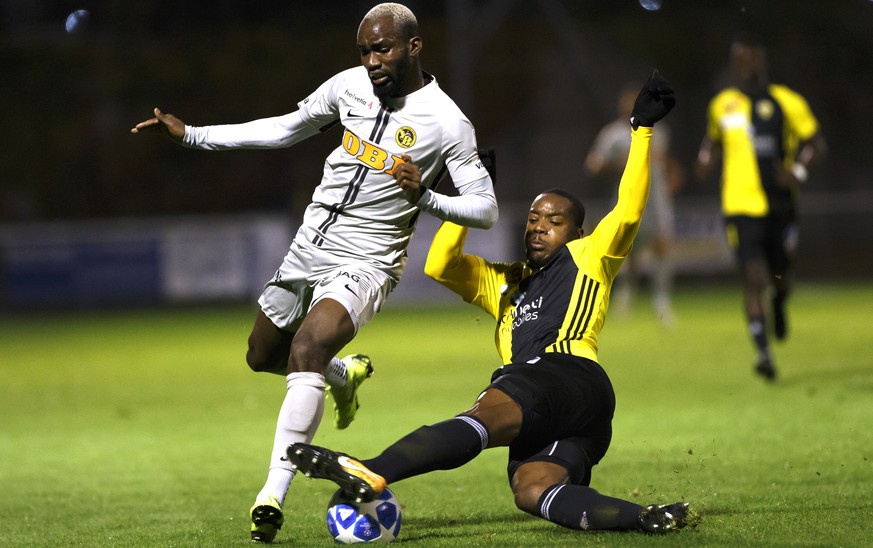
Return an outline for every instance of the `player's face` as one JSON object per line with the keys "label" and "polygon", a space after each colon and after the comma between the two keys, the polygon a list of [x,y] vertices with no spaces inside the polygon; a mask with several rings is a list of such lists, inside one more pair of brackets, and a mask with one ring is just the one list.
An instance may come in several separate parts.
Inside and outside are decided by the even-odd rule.
{"label": "player's face", "polygon": [[532,204],[528,216],[524,238],[527,262],[536,267],[541,267],[548,263],[562,247],[571,241],[582,237],[583,233],[582,228],[575,225],[570,214],[571,202],[565,197],[554,194],[545,193],[538,196]]}
{"label": "player's face", "polygon": [[766,78],[766,64],[764,52],[762,48],[737,42],[731,46],[730,59],[730,64],[732,73],[738,85],[745,87],[755,86],[763,84]]}
{"label": "player's face", "polygon": [[361,24],[358,31],[357,44],[360,51],[362,65],[367,69],[375,94],[380,98],[404,96],[416,90],[418,83],[417,76],[411,71],[417,66],[414,62],[420,50],[421,42],[419,37],[404,39],[401,32],[391,17],[365,19]]}

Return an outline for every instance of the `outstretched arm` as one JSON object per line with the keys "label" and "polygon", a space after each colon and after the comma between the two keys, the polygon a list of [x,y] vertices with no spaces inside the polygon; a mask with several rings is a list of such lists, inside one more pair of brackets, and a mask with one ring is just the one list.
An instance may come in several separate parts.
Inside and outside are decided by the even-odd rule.
{"label": "outstretched arm", "polygon": [[131,129],[131,133],[136,134],[140,132],[160,132],[181,143],[185,133],[185,124],[180,120],[171,114],[164,114],[158,108],[154,108],[154,117],[139,123],[135,127]]}
{"label": "outstretched arm", "polygon": [[592,234],[598,238],[608,238],[607,255],[616,257],[625,256],[629,253],[638,230],[647,201],[650,187],[650,145],[652,134],[652,127],[640,127],[632,131],[632,140],[628,160],[621,178],[616,206],[600,223]]}
{"label": "outstretched arm", "polygon": [[443,222],[435,235],[428,253],[424,270],[426,275],[461,296],[465,301],[470,302],[477,296],[480,261],[477,257],[462,253],[467,233],[467,228],[448,222]]}
{"label": "outstretched arm", "polygon": [[153,117],[136,125],[130,132],[134,133],[154,131],[163,133],[184,146],[208,150],[221,150],[237,148],[259,149],[288,147],[309,137],[319,133],[318,129],[304,122],[298,111],[281,116],[266,118],[243,123],[197,127],[187,125],[172,114],[165,114],[155,107]]}
{"label": "outstretched arm", "polygon": [[600,241],[604,241],[607,255],[618,257],[625,256],[629,253],[640,224],[649,193],[651,173],[650,168],[651,139],[655,123],[668,114],[675,104],[675,98],[670,84],[661,78],[656,69],[647,81],[636,100],[630,122],[632,130],[630,150],[627,163],[621,179],[616,206],[601,222],[591,235]]}

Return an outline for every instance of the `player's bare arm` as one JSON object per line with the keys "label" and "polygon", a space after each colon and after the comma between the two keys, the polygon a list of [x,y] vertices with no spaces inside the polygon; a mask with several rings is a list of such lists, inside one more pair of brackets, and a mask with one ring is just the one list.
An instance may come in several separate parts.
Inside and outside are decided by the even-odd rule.
{"label": "player's bare arm", "polygon": [[702,181],[708,178],[713,166],[721,160],[722,152],[721,144],[713,141],[708,137],[704,137],[700,147],[694,172],[696,178]]}
{"label": "player's bare arm", "polygon": [[775,169],[776,181],[779,186],[786,189],[796,189],[798,185],[806,182],[811,167],[818,164],[826,153],[827,146],[821,133],[817,132],[812,138],[802,143],[799,153],[790,168],[787,167],[778,160],[774,161]]}
{"label": "player's bare arm", "polygon": [[185,124],[172,114],[165,114],[155,107],[154,112],[155,116],[145,121],[138,123],[135,127],[131,129],[131,133],[148,132],[158,131],[172,138],[177,141],[181,141],[185,133]]}
{"label": "player's bare arm", "polygon": [[403,163],[396,167],[394,171],[394,177],[400,187],[403,191],[404,197],[411,203],[415,204],[420,200],[426,188],[421,183],[421,171],[418,165],[412,162],[412,158],[406,154],[402,154]]}

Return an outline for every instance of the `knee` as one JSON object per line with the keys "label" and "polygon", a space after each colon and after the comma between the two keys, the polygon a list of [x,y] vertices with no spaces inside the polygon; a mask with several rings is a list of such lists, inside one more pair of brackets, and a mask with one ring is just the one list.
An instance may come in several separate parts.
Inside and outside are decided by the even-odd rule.
{"label": "knee", "polygon": [[250,369],[255,372],[264,372],[280,374],[284,374],[287,372],[288,360],[287,352],[283,353],[277,350],[271,351],[269,347],[257,341],[255,337],[249,336],[246,357],[246,362]]}
{"label": "knee", "polygon": [[263,372],[270,369],[269,365],[271,365],[264,352],[260,350],[258,346],[252,338],[250,337],[248,341],[248,345],[246,355],[246,362],[250,369],[255,372]]}
{"label": "knee", "polygon": [[512,490],[517,508],[528,513],[539,516],[539,502],[544,493],[553,486],[557,484],[566,484],[569,480],[567,471],[563,466],[549,462],[535,461],[521,465],[514,474],[511,483]]}
{"label": "knee", "polygon": [[554,483],[547,485],[538,482],[536,483],[526,483],[516,485],[513,490],[515,504],[518,509],[531,514],[538,515],[539,501],[546,489]]}

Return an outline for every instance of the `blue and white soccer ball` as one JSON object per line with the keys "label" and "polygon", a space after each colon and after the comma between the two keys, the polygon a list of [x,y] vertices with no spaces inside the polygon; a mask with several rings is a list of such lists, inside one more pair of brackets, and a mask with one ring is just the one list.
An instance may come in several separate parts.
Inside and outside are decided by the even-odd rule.
{"label": "blue and white soccer ball", "polygon": [[336,542],[344,544],[349,544],[375,542],[391,542],[398,536],[401,526],[401,510],[399,502],[393,493],[387,487],[379,497],[370,502],[358,503],[345,497],[340,490],[335,493],[328,504],[328,508],[326,521],[329,532]]}

